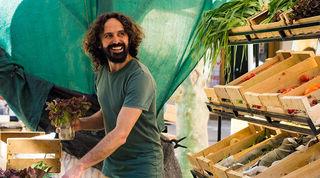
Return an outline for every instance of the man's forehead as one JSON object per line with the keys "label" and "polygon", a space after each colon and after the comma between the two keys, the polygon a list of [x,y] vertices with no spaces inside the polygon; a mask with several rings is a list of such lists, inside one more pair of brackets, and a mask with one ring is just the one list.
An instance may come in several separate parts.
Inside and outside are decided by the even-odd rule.
{"label": "man's forehead", "polygon": [[120,21],[114,18],[110,18],[112,19],[108,19],[104,25],[104,33],[110,33],[108,32],[112,33],[122,31],[124,30],[124,28]]}

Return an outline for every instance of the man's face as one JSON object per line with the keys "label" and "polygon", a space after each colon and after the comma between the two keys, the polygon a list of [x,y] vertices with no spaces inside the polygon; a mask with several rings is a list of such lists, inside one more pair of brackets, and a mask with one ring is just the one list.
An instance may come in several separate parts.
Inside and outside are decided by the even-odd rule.
{"label": "man's face", "polygon": [[117,19],[113,18],[110,19],[105,22],[104,27],[104,31],[101,38],[103,49],[109,61],[113,62],[114,63],[121,63],[125,61],[128,55],[128,44],[129,38],[127,34],[124,30],[124,28],[122,24]]}

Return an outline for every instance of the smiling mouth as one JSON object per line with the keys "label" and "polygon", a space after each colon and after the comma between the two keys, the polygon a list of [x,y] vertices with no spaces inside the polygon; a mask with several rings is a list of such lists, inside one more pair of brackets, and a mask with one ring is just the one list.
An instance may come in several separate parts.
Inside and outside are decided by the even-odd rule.
{"label": "smiling mouth", "polygon": [[111,51],[115,53],[119,53],[123,51],[123,46],[114,46],[116,47],[112,47],[111,50]]}

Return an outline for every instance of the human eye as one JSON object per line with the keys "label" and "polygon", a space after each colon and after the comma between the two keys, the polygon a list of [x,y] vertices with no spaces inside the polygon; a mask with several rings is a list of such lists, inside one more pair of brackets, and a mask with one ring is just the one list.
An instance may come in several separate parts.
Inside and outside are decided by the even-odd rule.
{"label": "human eye", "polygon": [[109,39],[113,38],[112,37],[112,34],[108,33],[104,35],[104,38]]}
{"label": "human eye", "polygon": [[120,31],[119,34],[119,36],[123,36],[122,37],[126,35],[127,34],[123,31]]}

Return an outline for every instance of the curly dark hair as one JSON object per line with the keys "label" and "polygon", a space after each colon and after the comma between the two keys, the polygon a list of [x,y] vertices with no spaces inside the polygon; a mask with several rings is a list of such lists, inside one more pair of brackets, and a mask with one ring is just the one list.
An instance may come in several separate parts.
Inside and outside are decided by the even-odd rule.
{"label": "curly dark hair", "polygon": [[129,45],[128,49],[131,56],[136,57],[138,53],[138,48],[144,36],[141,27],[133,22],[130,18],[122,14],[118,13],[106,13],[101,15],[93,22],[85,36],[83,44],[84,51],[88,54],[92,61],[94,66],[95,70],[104,65],[108,65],[106,56],[103,50],[101,40],[101,36],[104,30],[104,25],[109,18],[114,18],[120,21],[124,27],[124,31],[128,34],[129,40]]}

